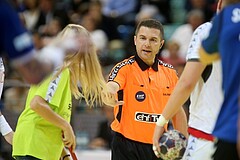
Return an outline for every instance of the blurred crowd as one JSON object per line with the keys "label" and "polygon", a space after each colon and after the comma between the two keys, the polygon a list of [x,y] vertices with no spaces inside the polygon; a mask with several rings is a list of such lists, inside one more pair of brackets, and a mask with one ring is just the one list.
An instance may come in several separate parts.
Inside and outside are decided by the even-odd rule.
{"label": "blurred crowd", "polygon": [[[21,17],[24,24],[29,31],[32,32],[36,47],[39,49],[51,41],[51,37],[57,35],[67,24],[72,23],[80,24],[89,30],[91,33],[101,59],[103,66],[114,64],[120,60],[134,54],[133,38],[132,37],[135,25],[142,19],[147,18],[151,18],[158,19],[162,24],[167,25],[177,24],[176,31],[172,35],[171,40],[175,42],[179,47],[179,55],[185,60],[185,55],[193,30],[203,23],[210,20],[215,12],[216,6],[215,0],[123,0],[119,1],[111,0],[13,0],[13,4]],[[180,20],[175,19],[176,10],[184,13],[184,17]],[[168,51],[171,44],[164,48]],[[170,53],[163,55],[170,57]],[[176,8],[176,3],[180,7]]]}
{"label": "blurred crowd", "polygon": [[[148,18],[158,19],[164,26],[166,30],[172,26],[174,26],[170,33],[167,32],[165,45],[159,53],[159,59],[171,64],[176,68],[180,76],[185,64],[186,52],[194,30],[201,24],[211,20],[216,10],[216,0],[12,0],[13,7],[17,10],[21,18],[22,22],[31,33],[35,44],[36,48],[40,49],[51,41],[52,37],[56,36],[67,24],[72,23],[79,24],[85,27],[91,34],[97,49],[100,60],[103,67],[104,74],[107,76],[111,67],[116,63],[130,56],[135,54],[135,49],[133,41],[134,29],[136,24],[143,19]],[[28,88],[28,85],[24,84],[16,73],[8,66],[7,61],[4,61],[6,68],[6,82],[4,88],[4,93],[1,105],[5,113],[7,118],[14,129],[17,117],[23,109]],[[76,103],[76,114],[80,112],[90,112],[85,109],[82,104]],[[4,156],[10,147],[4,147],[4,141],[1,146],[1,150],[0,155]],[[98,132],[96,128],[96,135],[89,136],[91,141],[96,137]],[[94,143],[90,143],[92,148],[99,148],[93,146],[100,141]],[[109,142],[100,142],[109,147]],[[97,110],[103,117],[102,110]],[[96,113],[97,108],[92,111]],[[105,124],[110,124],[107,120]],[[184,15],[181,17],[176,15]],[[8,109],[10,116],[7,113]]]}

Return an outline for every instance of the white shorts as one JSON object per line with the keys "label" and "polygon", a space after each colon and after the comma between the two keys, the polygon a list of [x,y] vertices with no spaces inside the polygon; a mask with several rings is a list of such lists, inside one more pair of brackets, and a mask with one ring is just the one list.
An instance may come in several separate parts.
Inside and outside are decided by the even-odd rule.
{"label": "white shorts", "polygon": [[214,144],[214,143],[215,142],[206,140],[198,138],[197,138],[191,135],[189,135],[187,147],[183,157],[182,160],[212,160],[212,156],[215,151]]}

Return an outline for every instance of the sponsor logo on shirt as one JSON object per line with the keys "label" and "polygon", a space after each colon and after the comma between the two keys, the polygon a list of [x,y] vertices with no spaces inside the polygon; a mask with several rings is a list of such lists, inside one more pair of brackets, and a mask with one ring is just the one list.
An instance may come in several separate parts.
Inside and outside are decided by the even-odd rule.
{"label": "sponsor logo on shirt", "polygon": [[168,93],[163,93],[163,96],[170,96],[172,94]]}
{"label": "sponsor logo on shirt", "polygon": [[239,8],[235,8],[234,10],[233,8],[232,14],[232,18],[231,16],[232,22],[236,23],[240,22],[240,9]]}
{"label": "sponsor logo on shirt", "polygon": [[72,103],[69,103],[67,110],[68,109],[67,111],[64,111],[63,116],[65,120],[66,118],[66,120],[70,118],[71,114],[72,107]]}
{"label": "sponsor logo on shirt", "polygon": [[72,104],[70,103],[69,102],[68,109],[69,110],[71,111],[72,109]]}
{"label": "sponsor logo on shirt", "polygon": [[154,123],[158,121],[157,120],[161,115],[162,114],[157,114],[142,112],[135,112],[135,121],[144,122],[150,123]]}
{"label": "sponsor logo on shirt", "polygon": [[138,91],[135,95],[135,99],[140,102],[144,101],[146,97],[146,94],[142,91]]}

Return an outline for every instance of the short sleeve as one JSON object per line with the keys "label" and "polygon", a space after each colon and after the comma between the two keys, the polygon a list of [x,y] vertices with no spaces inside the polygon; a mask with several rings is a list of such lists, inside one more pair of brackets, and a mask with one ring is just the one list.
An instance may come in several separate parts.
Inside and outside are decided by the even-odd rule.
{"label": "short sleeve", "polygon": [[223,12],[223,11],[221,12],[217,15],[215,16],[213,20],[211,30],[210,28],[209,34],[202,42],[202,46],[205,51],[209,54],[212,54],[218,52],[218,47],[220,31],[221,23],[221,19]]}
{"label": "short sleeve", "polygon": [[119,84],[120,90],[125,86],[126,79],[128,70],[128,66],[127,65],[123,65],[121,64],[125,62],[121,62],[119,63],[113,67],[113,68],[110,73],[108,78],[108,82],[113,81]]}
{"label": "short sleeve", "polygon": [[202,40],[206,38],[207,37],[212,26],[213,25],[209,22],[205,23],[201,25],[195,30],[193,34],[188,48],[186,60],[189,61],[199,59],[199,50]]}
{"label": "short sleeve", "polygon": [[54,79],[53,80],[53,76],[48,77],[48,78],[41,83],[38,87],[35,95],[39,95],[40,96],[44,99],[50,104],[56,107],[61,106],[58,104],[60,104],[62,99],[66,98],[66,95],[69,94],[67,88],[71,87],[69,85],[70,74],[69,76],[69,70],[65,70],[60,74]]}

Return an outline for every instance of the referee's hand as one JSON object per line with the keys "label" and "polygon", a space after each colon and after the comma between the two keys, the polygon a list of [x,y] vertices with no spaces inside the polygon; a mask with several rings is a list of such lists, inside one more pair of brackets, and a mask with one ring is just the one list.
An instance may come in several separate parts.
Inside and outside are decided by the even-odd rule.
{"label": "referee's hand", "polygon": [[113,106],[121,105],[125,102],[121,101],[118,101],[117,97],[117,93],[119,90],[119,84],[113,81],[111,81],[107,83],[107,91],[103,91],[101,97],[102,95],[102,99],[103,103],[104,103],[108,106],[115,107]]}
{"label": "referee's hand", "polygon": [[103,103],[107,105],[108,106],[115,107],[113,106],[121,105],[125,102],[121,101],[118,101],[117,99],[117,95],[109,92],[106,93],[102,92],[102,99]]}

